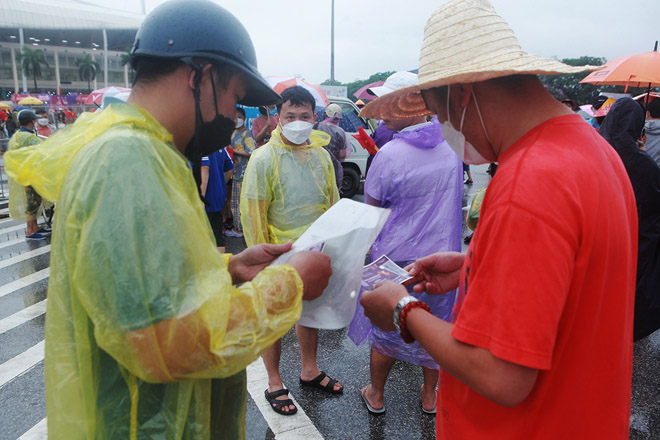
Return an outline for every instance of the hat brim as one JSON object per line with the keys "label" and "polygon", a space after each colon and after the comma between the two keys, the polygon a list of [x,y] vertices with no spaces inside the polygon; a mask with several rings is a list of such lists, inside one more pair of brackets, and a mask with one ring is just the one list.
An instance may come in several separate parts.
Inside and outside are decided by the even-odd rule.
{"label": "hat brim", "polygon": [[[222,63],[228,64],[235,68],[245,75],[247,80],[247,88],[246,95],[237,103],[250,107],[254,107],[275,105],[281,102],[281,96],[272,88],[261,74],[256,70],[237,61],[231,56],[219,53],[202,52],[200,51],[193,56],[210,61],[218,61]],[[189,53],[183,52],[176,52],[165,54],[153,51],[145,50],[141,50],[133,55],[132,62],[141,57],[149,57],[167,59],[180,60],[191,57]],[[135,69],[135,63],[131,65]]]}
{"label": "hat brim", "polygon": [[360,116],[375,119],[398,118],[411,118],[433,114],[426,107],[421,94],[422,90],[454,84],[474,83],[496,78],[514,75],[546,75],[571,74],[597,70],[604,66],[571,66],[549,59],[529,54],[525,54],[514,60],[504,60],[500,63],[492,62],[487,66],[478,64],[454,66],[430,72],[419,72],[420,84],[399,90],[383,96],[367,104],[360,112]]}
{"label": "hat brim", "polygon": [[237,68],[247,76],[248,83],[246,95],[240,100],[239,104],[249,107],[254,107],[275,105],[281,103],[281,97],[268,83],[265,79],[258,71],[248,68],[240,63],[238,63],[229,58],[219,57],[221,61],[228,63]]}

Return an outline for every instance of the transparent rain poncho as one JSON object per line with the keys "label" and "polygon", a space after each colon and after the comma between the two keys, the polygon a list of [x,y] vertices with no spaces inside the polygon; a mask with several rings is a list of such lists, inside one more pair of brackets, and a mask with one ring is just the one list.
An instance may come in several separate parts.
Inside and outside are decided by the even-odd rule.
{"label": "transparent rain poncho", "polygon": [[309,226],[335,203],[339,200],[333,165],[328,152],[322,147],[330,142],[330,136],[320,131],[312,131],[309,145],[296,147],[284,144],[281,138],[281,130],[279,126],[271,134],[270,143],[253,151],[244,176],[241,197],[240,208],[245,238],[248,246],[260,243],[284,243],[290,240],[295,242]]}
{"label": "transparent rain poncho", "polygon": [[4,155],[8,172],[21,185],[33,185],[42,196],[58,202],[53,235],[46,326],[46,388],[49,438],[135,438],[198,439],[243,437],[246,393],[244,368],[296,323],[301,313],[302,284],[295,270],[287,265],[267,267],[250,282],[234,287],[227,267],[228,257],[219,254],[186,159],[173,147],[171,135],[147,112],[130,104],[111,104],[105,111],[84,114],[74,125],[60,131],[39,146],[10,152]]}
{"label": "transparent rain poncho", "polygon": [[[19,184],[12,178],[8,176],[9,198],[8,206],[11,218],[14,220],[23,221],[27,220],[26,210],[27,202],[25,187]],[[37,145],[42,142],[35,134],[23,131],[17,131],[10,140],[7,151],[11,151],[30,146]]]}
{"label": "transparent rain poncho", "polygon": [[[392,211],[378,237],[372,246],[371,261],[386,255],[403,267],[417,259],[437,251],[461,251],[462,206],[463,189],[461,160],[443,139],[440,125],[435,119],[428,123],[414,126],[395,134],[393,139],[380,149],[372,162],[365,185],[365,198],[372,201],[380,201],[380,206]],[[348,333],[349,337],[358,345],[368,339],[373,349],[386,356],[428,368],[437,369],[437,364],[419,343],[405,344],[397,332],[386,332],[374,326],[364,315],[364,310],[359,303]],[[430,295],[426,293],[412,293],[411,285],[408,290],[414,296],[428,305],[435,316],[447,320],[454,305],[455,291],[440,295]]]}

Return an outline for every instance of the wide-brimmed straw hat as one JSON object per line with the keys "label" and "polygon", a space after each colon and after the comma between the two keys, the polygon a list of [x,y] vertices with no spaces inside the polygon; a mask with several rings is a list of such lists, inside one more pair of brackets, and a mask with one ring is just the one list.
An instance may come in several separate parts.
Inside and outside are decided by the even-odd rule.
{"label": "wide-brimmed straw hat", "polygon": [[599,69],[595,66],[570,66],[557,61],[529,54],[522,49],[513,31],[502,17],[498,15],[487,0],[451,0],[435,11],[426,24],[423,43],[420,55],[420,66],[418,71],[419,85],[402,89],[375,100],[362,109],[360,116],[381,119],[385,117],[394,118],[407,118],[429,114],[421,95],[421,90],[452,84],[478,82],[494,78],[519,74],[570,74]]}

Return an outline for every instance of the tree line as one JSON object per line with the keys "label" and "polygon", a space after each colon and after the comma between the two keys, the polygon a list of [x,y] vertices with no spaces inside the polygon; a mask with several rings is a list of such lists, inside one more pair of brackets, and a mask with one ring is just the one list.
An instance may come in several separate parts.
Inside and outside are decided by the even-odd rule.
{"label": "tree line", "polygon": [[[624,93],[624,86],[607,86],[579,83],[591,72],[582,72],[584,73],[553,75],[540,75],[539,78],[549,92],[558,100],[570,99],[574,101],[579,105],[592,104],[602,92]],[[347,95],[349,99],[356,101],[354,93],[362,87],[370,83],[378,81],[385,81],[394,71],[380,72],[372,75],[368,78],[363,80],[356,80],[346,83],[342,83],[335,80],[334,85],[341,85],[347,87]],[[579,66],[590,65],[599,66],[605,64],[607,60],[603,57],[582,56],[578,58],[567,58],[560,60],[562,63],[573,66]],[[634,96],[647,92],[646,88],[637,88],[629,87],[626,92]],[[329,79],[320,84],[325,85],[330,85],[331,81]]]}

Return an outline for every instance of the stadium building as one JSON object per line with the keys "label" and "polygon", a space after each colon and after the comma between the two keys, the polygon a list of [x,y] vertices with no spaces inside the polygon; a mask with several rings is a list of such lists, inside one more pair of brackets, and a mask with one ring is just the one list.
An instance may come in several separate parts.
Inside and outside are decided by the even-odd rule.
{"label": "stadium building", "polygon": [[[144,14],[125,12],[96,6],[85,0],[50,0],[46,1],[24,0],[0,0],[0,100],[9,100],[15,94],[28,93],[40,96],[73,93],[87,93],[92,89],[111,86],[130,87],[131,75],[125,61]],[[23,47],[42,50],[48,67],[42,66],[42,77],[37,79],[36,91],[33,76],[24,74],[18,57]],[[78,64],[88,53],[99,66],[95,78],[88,87],[88,82],[80,77]]]}

